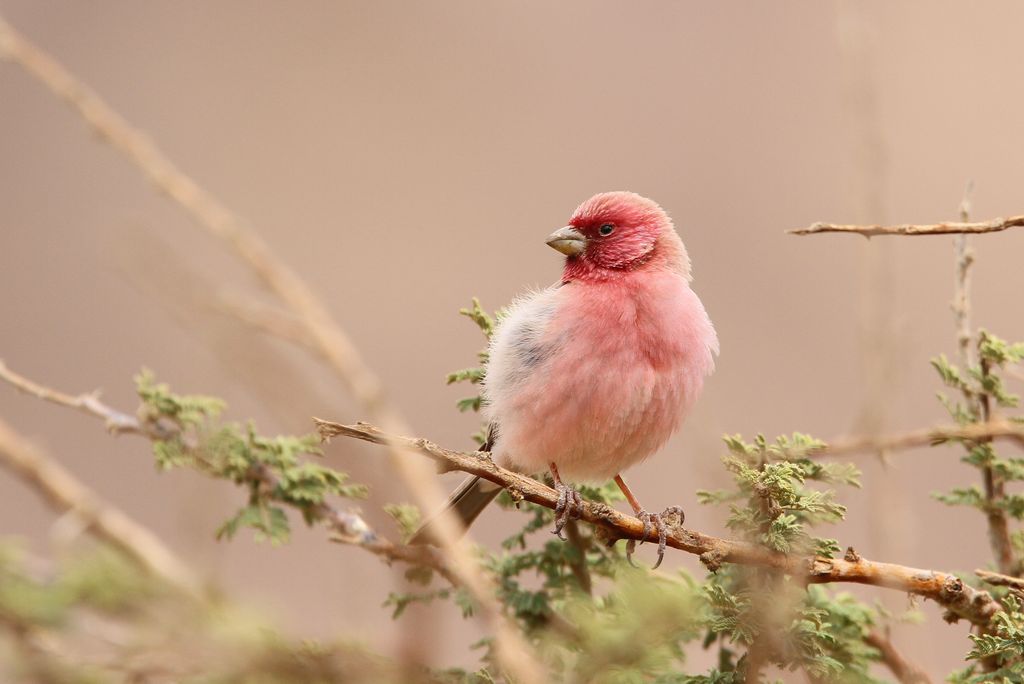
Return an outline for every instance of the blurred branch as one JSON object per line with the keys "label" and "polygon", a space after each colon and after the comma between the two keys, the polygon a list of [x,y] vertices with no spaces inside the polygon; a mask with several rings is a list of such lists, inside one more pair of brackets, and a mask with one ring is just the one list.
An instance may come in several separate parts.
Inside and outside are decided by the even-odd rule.
{"label": "blurred branch", "polygon": [[1007,587],[1019,590],[1024,592],[1024,579],[999,573],[988,571],[981,569],[976,569],[975,573],[981,580],[990,585]]}
{"label": "blurred branch", "polygon": [[214,307],[219,311],[254,329],[298,346],[315,353],[317,348],[300,322],[291,313],[265,303],[229,294],[222,294],[216,300]]}
{"label": "blurred branch", "polygon": [[70,472],[0,420],[0,466],[9,470],[42,496],[51,507],[61,513],[71,512],[90,533],[122,551],[146,570],[187,594],[202,599],[205,595],[202,582],[186,564],[152,532],[112,505],[104,501]]}
{"label": "blurred branch", "polygon": [[[970,321],[970,295],[971,283],[970,270],[974,260],[974,253],[967,235],[961,234],[954,237],[955,268],[954,287],[954,296],[951,306],[956,324],[957,340],[959,353],[965,368],[974,367],[971,326]],[[967,223],[969,219],[971,194],[974,183],[969,183],[966,189],[959,208],[960,219],[961,223]]]}
{"label": "blurred branch", "polygon": [[805,228],[786,230],[787,234],[798,235],[808,235],[824,233],[848,233],[862,235],[866,237],[895,235],[905,236],[964,234],[973,234],[999,232],[1015,227],[1024,227],[1024,215],[1007,218],[999,218],[986,222],[949,222],[917,225],[907,224],[886,226],[878,225],[862,225],[815,223]]}
{"label": "blurred branch", "polygon": [[[670,526],[667,545],[697,556],[713,572],[725,562],[778,569],[809,583],[851,582],[895,589],[935,600],[948,610],[952,619],[963,618],[980,625],[986,624],[1001,607],[987,592],[976,590],[951,574],[862,559],[851,549],[843,559],[804,556],[775,553],[759,545],[710,536],[677,526]],[[425,439],[404,437],[388,434],[369,424],[344,425],[314,418],[323,439],[341,436],[383,445],[395,444],[433,459],[445,468],[479,476],[508,490],[516,496],[550,509],[555,509],[558,496],[554,489],[527,476],[499,467],[486,454],[461,452],[443,448]],[[604,505],[585,501],[581,511],[581,519],[604,528],[611,539],[643,539],[644,527],[641,521]]]}
{"label": "blurred branch", "polygon": [[888,636],[876,631],[867,634],[864,639],[865,643],[879,651],[881,660],[901,684],[931,684],[932,680],[924,669],[915,663],[907,660],[894,646]]}
{"label": "blurred branch", "polygon": [[922,429],[892,435],[842,438],[829,442],[821,449],[813,451],[813,455],[845,455],[863,452],[887,452],[934,445],[954,440],[966,440],[973,441],[989,438],[1010,440],[1024,448],[1024,424],[1003,420],[994,420],[987,422],[957,426],[953,425]]}
{"label": "blurred branch", "polygon": [[[79,114],[101,139],[131,162],[154,186],[181,206],[202,229],[227,243],[294,315],[317,351],[371,418],[394,431],[407,431],[398,410],[387,401],[378,378],[363,361],[354,343],[333,319],[328,308],[295,272],[274,255],[270,247],[247,223],[181,170],[152,142],[56,60],[32,44],[0,16],[0,57],[16,63]],[[479,569],[453,515],[443,510],[436,520],[439,541],[451,560],[451,568],[480,605],[480,612],[494,627],[498,657],[507,672],[521,682],[541,681],[541,670],[526,643],[504,618],[487,579]],[[440,508],[444,498],[437,482],[413,459],[406,459],[398,450],[391,450],[392,464],[421,507]]]}
{"label": "blurred branch", "polygon": [[373,413],[396,413],[384,397],[379,381],[361,358],[354,344],[334,322],[327,308],[295,273],[280,261],[266,242],[255,233],[246,222],[180,169],[145,135],[134,127],[88,87],[77,79],[58,62],[32,44],[0,16],[0,56],[17,64],[78,113],[100,138],[132,163],[154,186],[184,209],[196,224],[215,237],[225,241],[253,272],[299,316],[323,355],[352,394],[365,409]]}

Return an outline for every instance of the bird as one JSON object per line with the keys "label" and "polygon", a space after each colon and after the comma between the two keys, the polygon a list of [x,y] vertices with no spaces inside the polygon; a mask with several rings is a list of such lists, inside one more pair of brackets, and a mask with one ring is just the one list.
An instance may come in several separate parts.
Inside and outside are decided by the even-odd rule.
{"label": "bird", "polygon": [[[482,384],[482,406],[489,425],[483,447],[498,465],[529,475],[549,472],[558,495],[554,533],[561,538],[567,520],[577,517],[583,500],[572,484],[602,483],[614,478],[638,518],[644,522],[643,542],[654,528],[658,536],[660,566],[666,543],[665,517],[675,512],[683,522],[683,509],[674,505],[660,514],[648,513],[621,477],[623,471],[648,459],[678,430],[700,394],[706,378],[713,372],[719,345],[715,329],[699,297],[691,290],[691,261],[669,215],[655,201],[629,191],[597,193],[578,206],[565,226],[549,235],[545,243],[565,256],[561,278],[554,286],[520,294],[502,316],[492,336]],[[447,504],[467,528],[501,490],[497,485],[478,477],[470,477],[452,493]],[[412,536],[409,543],[430,543],[434,530],[434,516]]]}

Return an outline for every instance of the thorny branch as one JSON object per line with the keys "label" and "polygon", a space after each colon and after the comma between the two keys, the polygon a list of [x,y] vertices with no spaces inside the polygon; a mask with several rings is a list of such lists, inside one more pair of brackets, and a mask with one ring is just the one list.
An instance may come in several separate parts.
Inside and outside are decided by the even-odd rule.
{"label": "thorny branch", "polygon": [[49,402],[78,410],[95,417],[103,419],[108,430],[113,434],[128,433],[143,434],[139,420],[135,417],[113,409],[101,401],[98,392],[71,395],[39,384],[9,369],[1,358],[0,360],[0,378],[20,391]]}
{"label": "thorny branch", "polygon": [[[335,321],[325,303],[317,297],[300,276],[275,256],[271,248],[247,223],[176,166],[164,152],[54,58],[32,44],[0,16],[0,57],[17,64],[75,111],[107,144],[127,158],[156,188],[180,205],[201,228],[227,243],[295,316],[305,336],[371,418],[394,431],[407,430],[398,410],[387,401],[378,378],[363,361],[354,343]],[[522,682],[541,681],[540,668],[526,643],[504,618],[484,575],[479,571],[467,543],[459,536],[457,520],[445,510],[436,518],[439,541],[451,560],[450,568],[479,603],[480,612],[495,630],[498,657],[507,670]],[[444,498],[435,480],[414,460],[392,448],[391,463],[419,504],[428,508],[439,508]]]}
{"label": "thorny branch", "polygon": [[909,236],[989,233],[1002,231],[1015,227],[1024,227],[1024,215],[1007,218],[999,218],[984,222],[948,222],[922,225],[906,224],[886,226],[880,225],[863,225],[816,223],[806,228],[792,229],[785,232],[794,235],[808,235],[824,233],[845,233],[862,235],[866,237],[883,236]]}
{"label": "thorny branch", "polygon": [[[850,582],[890,588],[930,598],[944,606],[953,620],[963,618],[980,625],[986,624],[1001,607],[987,592],[974,589],[952,574],[863,559],[851,550],[841,559],[790,555],[773,552],[754,544],[714,537],[675,525],[670,527],[667,545],[698,556],[709,569],[715,570],[725,562],[773,568],[810,583]],[[557,494],[554,489],[529,477],[497,466],[486,454],[461,452],[443,448],[425,439],[390,435],[369,424],[346,425],[315,419],[319,431],[325,439],[342,436],[382,445],[392,443],[429,457],[448,470],[458,470],[484,478],[535,504],[554,509],[557,502]],[[641,540],[644,526],[640,520],[599,503],[583,502],[580,519],[604,528],[609,538]]]}

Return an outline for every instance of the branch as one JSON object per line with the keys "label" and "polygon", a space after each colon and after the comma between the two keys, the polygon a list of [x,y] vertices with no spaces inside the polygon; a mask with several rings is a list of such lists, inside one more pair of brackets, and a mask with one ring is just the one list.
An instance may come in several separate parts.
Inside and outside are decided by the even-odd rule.
{"label": "branch", "polygon": [[953,425],[922,429],[887,436],[843,438],[832,441],[822,448],[810,453],[818,455],[845,455],[862,452],[884,452],[909,449],[924,446],[932,446],[954,440],[962,440],[975,441],[989,438],[1010,440],[1024,448],[1024,424],[1001,420],[995,420],[986,422],[957,426]]}
{"label": "branch", "polygon": [[[982,471],[985,496],[987,504],[986,515],[988,522],[990,543],[999,569],[1005,573],[1013,572],[1016,566],[1010,534],[1008,517],[1005,510],[1001,505],[1005,498],[1005,482],[990,465],[983,465]],[[972,353],[972,333],[970,323],[970,268],[973,263],[973,256],[967,235],[958,235],[954,247],[956,262],[953,310],[956,323],[958,347],[963,365],[969,369],[974,367],[976,354]],[[982,356],[980,363],[982,392],[980,396],[965,388],[964,395],[966,401],[975,405],[980,420],[987,422],[992,421],[991,400],[989,395],[984,389],[990,370],[989,362]],[[971,183],[969,183],[959,209],[961,222],[969,220]],[[981,438],[980,443],[992,442],[992,436]]]}
{"label": "branch", "polygon": [[44,498],[47,504],[61,513],[72,512],[89,532],[123,552],[148,572],[164,580],[184,593],[200,599],[205,597],[204,585],[188,566],[152,532],[112,505],[107,503],[60,464],[50,458],[0,419],[0,466],[7,468]]}
{"label": "branch", "polygon": [[[851,551],[842,560],[775,553],[757,544],[719,538],[675,526],[670,529],[666,545],[697,556],[713,572],[724,562],[773,568],[812,583],[851,582],[895,589],[935,600],[949,611],[953,619],[964,618],[978,625],[987,624],[1000,607],[988,592],[974,589],[952,574],[866,560]],[[393,444],[429,457],[445,468],[476,475],[501,486],[528,501],[553,510],[558,498],[555,490],[527,476],[499,467],[485,454],[449,450],[424,439],[390,435],[369,424],[344,425],[314,418],[318,429],[326,441],[338,435],[382,445]],[[582,520],[604,528],[612,539],[641,539],[645,530],[640,520],[598,503],[584,502],[580,516]]]}
{"label": "branch", "polygon": [[[960,234],[954,238],[955,271],[954,276],[954,296],[951,305],[956,325],[957,339],[959,353],[965,368],[972,368],[975,364],[972,346],[972,334],[970,318],[971,308],[970,294],[971,288],[971,276],[970,269],[974,262],[974,253],[968,235]],[[961,223],[968,223],[971,204],[970,200],[973,183],[969,183],[966,189],[959,208]]]}
{"label": "branch", "polygon": [[22,392],[46,401],[81,411],[89,415],[103,419],[108,430],[113,434],[127,433],[146,434],[137,418],[109,407],[100,400],[98,391],[76,395],[71,395],[40,385],[25,377],[12,371],[5,364],[0,358],[0,378]]}
{"label": "branch", "polygon": [[787,234],[796,235],[808,235],[824,233],[845,233],[862,235],[866,237],[895,235],[904,236],[967,234],[974,234],[1000,232],[1015,227],[1024,227],[1024,215],[1007,218],[999,218],[986,222],[949,222],[919,225],[907,224],[886,226],[878,225],[863,225],[815,223],[805,228],[786,230]]}
{"label": "branch", "polygon": [[224,294],[217,299],[214,305],[215,309],[256,330],[303,348],[317,354],[318,349],[302,324],[290,312],[282,310],[275,306],[229,294]]}
{"label": "branch", "polygon": [[881,660],[901,684],[932,684],[931,678],[922,667],[908,660],[898,652],[888,637],[877,631],[873,631],[867,634],[864,638],[865,643],[879,651]]}
{"label": "branch", "polygon": [[1024,591],[1024,579],[999,573],[988,571],[981,569],[976,569],[975,574],[983,581],[988,584],[995,586],[1002,586]]}

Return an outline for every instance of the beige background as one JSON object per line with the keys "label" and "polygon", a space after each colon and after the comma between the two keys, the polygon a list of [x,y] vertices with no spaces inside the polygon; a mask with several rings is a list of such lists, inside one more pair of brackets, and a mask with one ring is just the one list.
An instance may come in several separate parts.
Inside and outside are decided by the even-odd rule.
{"label": "beige background", "polygon": [[[6,18],[64,62],[166,149],[177,162],[242,215],[324,295],[418,433],[452,446],[466,445],[476,420],[452,408],[464,390],[444,387],[445,372],[471,363],[481,339],[455,312],[474,294],[494,308],[527,286],[553,282],[561,266],[542,239],[594,191],[629,188],[655,198],[672,213],[695,263],[696,284],[723,341],[719,368],[684,432],[658,457],[630,474],[649,508],[681,503],[698,529],[720,531],[723,512],[698,508],[693,490],[721,483],[719,434],[801,430],[828,437],[873,426],[893,430],[942,421],[929,356],[954,350],[951,317],[952,253],[949,238],[866,241],[845,236],[787,237],[782,230],[816,221],[932,221],[953,218],[967,179],[975,180],[975,217],[1024,213],[1020,161],[1024,156],[1024,62],[1018,45],[1024,7],[1018,2],[721,3],[510,2],[218,3],[0,0]],[[212,309],[217,293],[260,294],[247,273],[21,70],[0,63],[0,357],[31,377],[75,391],[101,386],[112,403],[132,408],[131,375],[145,364],[177,388],[224,395],[235,419],[254,417],[266,431],[304,431],[314,413],[350,421],[362,417],[332,379],[301,353],[239,327]],[[203,572],[304,635],[353,635],[386,652],[399,632],[380,608],[394,574],[365,553],[326,544],[321,533],[300,530],[289,548],[213,540],[212,531],[240,501],[240,493],[188,473],[156,474],[143,442],[110,438],[90,419],[0,389],[0,415],[36,439],[107,497],[159,531]],[[928,494],[975,477],[951,449],[896,455],[888,467],[864,458],[865,491],[842,494],[852,513],[836,535],[865,555],[925,567],[972,569],[989,558],[981,515],[948,510]],[[988,236],[977,241],[976,321],[1009,337],[1024,338],[1020,301],[1024,232]],[[929,625],[899,630],[898,642],[937,673],[949,671],[968,648],[965,625],[945,626],[928,604]],[[404,499],[378,450],[337,444],[329,461],[376,487],[365,511],[384,530],[379,503]],[[21,485],[0,473],[2,534],[31,536],[45,550],[54,517]],[[477,626],[443,613],[452,635],[438,651],[441,662],[473,662],[465,647]],[[488,514],[475,538],[492,545],[516,520]],[[904,597],[872,589],[861,593],[903,607]],[[671,553],[671,563],[699,572],[697,559]]]}

